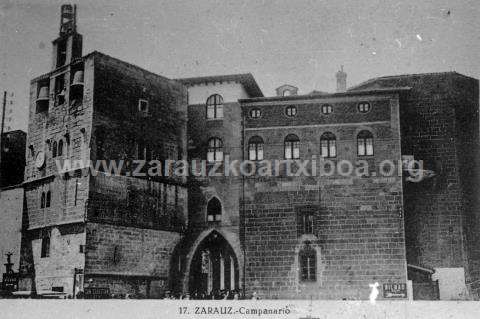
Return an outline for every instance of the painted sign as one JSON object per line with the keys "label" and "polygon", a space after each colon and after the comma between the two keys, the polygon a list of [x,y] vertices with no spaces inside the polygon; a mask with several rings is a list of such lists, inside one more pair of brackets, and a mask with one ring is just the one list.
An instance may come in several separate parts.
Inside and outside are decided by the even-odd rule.
{"label": "painted sign", "polygon": [[407,292],[406,283],[384,283],[383,286],[383,297],[386,298],[406,298],[407,296]]}

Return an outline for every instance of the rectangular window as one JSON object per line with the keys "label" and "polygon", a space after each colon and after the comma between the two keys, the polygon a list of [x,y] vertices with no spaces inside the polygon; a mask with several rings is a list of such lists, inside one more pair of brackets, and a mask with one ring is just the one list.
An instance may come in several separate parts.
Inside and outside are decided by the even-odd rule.
{"label": "rectangular window", "polygon": [[66,88],[65,85],[65,74],[59,74],[55,79],[55,106],[62,105],[65,103]]}
{"label": "rectangular window", "polygon": [[44,258],[49,257],[50,249],[50,237],[47,236],[42,238],[41,247],[41,258]]}
{"label": "rectangular window", "polygon": [[298,233],[299,235],[308,234],[314,234],[315,215],[315,211],[311,209],[302,209],[302,210],[298,212],[297,219],[297,225]]}
{"label": "rectangular window", "polygon": [[316,260],[315,255],[311,254],[303,254],[300,256],[301,272],[301,280],[304,281],[316,281]]}
{"label": "rectangular window", "polygon": [[210,119],[215,118],[215,105],[211,104],[213,105],[208,105],[207,108],[207,118]]}
{"label": "rectangular window", "polygon": [[291,145],[289,142],[285,147],[285,159],[291,159],[292,157],[292,150]]}
{"label": "rectangular window", "polygon": [[138,104],[138,110],[142,115],[147,116],[149,113],[149,106],[148,101],[143,99],[139,99]]}
{"label": "rectangular window", "polygon": [[373,155],[373,139],[369,138],[367,139],[366,140],[366,147],[365,152],[366,150],[366,155],[369,156]]}
{"label": "rectangular window", "polygon": [[359,140],[358,143],[358,154],[359,156],[363,156],[367,155],[365,153],[365,145],[363,141],[364,140]]}
{"label": "rectangular window", "polygon": [[79,245],[79,253],[85,253],[85,245]]}
{"label": "rectangular window", "polygon": [[221,105],[217,105],[216,114],[216,118],[223,118],[224,114],[223,113],[223,105],[219,104]]}
{"label": "rectangular window", "polygon": [[321,153],[322,157],[328,157],[329,152],[328,151],[329,149],[328,140],[321,140]]}

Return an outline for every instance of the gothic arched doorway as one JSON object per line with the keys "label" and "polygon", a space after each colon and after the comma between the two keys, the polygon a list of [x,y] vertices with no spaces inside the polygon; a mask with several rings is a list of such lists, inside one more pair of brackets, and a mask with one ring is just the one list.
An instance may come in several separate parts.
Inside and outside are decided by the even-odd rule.
{"label": "gothic arched doorway", "polygon": [[239,270],[237,258],[231,246],[220,233],[213,231],[199,245],[193,257],[190,270],[189,285],[190,294],[199,298],[211,298],[211,296],[219,296],[222,292],[229,291],[231,292],[239,290]]}

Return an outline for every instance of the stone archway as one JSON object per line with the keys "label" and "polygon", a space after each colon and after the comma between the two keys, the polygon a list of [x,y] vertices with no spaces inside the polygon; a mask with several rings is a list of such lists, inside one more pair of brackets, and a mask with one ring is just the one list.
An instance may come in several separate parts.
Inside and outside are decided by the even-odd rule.
{"label": "stone archway", "polygon": [[240,248],[240,243],[236,235],[227,231],[218,229],[210,229],[201,233],[197,238],[187,255],[186,262],[186,272],[183,281],[183,291],[195,295],[205,294],[206,295],[214,293],[220,290],[234,290],[239,291],[242,289],[243,271],[243,260]]}

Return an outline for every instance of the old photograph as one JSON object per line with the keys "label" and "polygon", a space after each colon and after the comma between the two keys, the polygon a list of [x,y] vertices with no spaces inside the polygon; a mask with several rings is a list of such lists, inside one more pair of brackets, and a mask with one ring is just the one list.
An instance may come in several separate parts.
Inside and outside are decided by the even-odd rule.
{"label": "old photograph", "polygon": [[479,100],[480,2],[467,0],[367,1],[342,0],[132,1],[0,0],[0,261],[0,318],[267,318],[480,318],[480,139]]}

